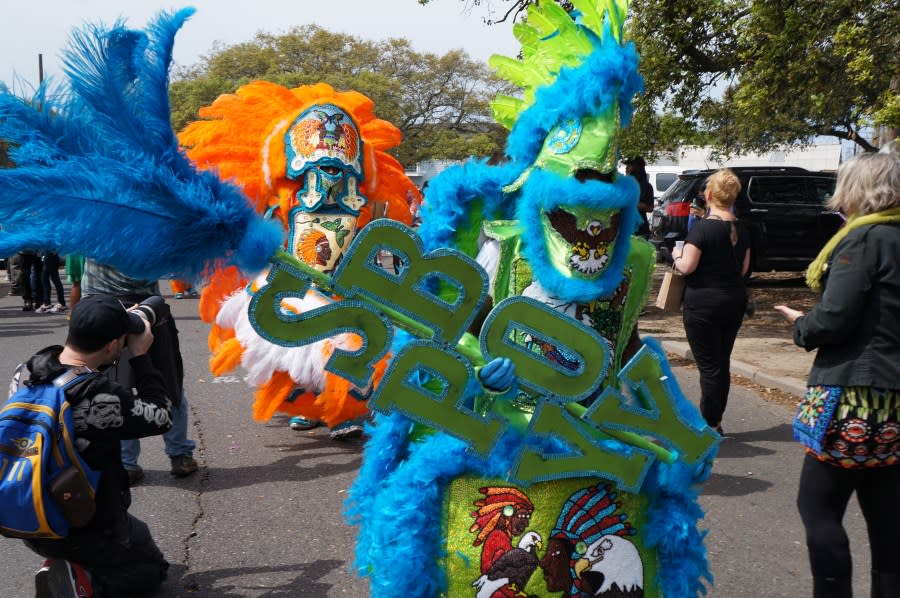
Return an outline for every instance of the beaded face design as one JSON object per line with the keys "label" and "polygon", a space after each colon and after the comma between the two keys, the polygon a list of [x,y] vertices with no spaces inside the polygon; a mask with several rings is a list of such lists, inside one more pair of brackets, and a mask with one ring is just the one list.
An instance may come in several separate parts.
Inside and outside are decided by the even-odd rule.
{"label": "beaded face design", "polygon": [[359,186],[364,181],[361,140],[357,126],[345,111],[333,104],[319,104],[306,109],[289,128],[285,136],[285,146],[287,165],[286,177],[301,184],[295,194],[298,207],[305,211],[314,212],[324,206],[338,208],[352,215],[358,215],[361,208],[368,203],[368,199],[359,193]]}

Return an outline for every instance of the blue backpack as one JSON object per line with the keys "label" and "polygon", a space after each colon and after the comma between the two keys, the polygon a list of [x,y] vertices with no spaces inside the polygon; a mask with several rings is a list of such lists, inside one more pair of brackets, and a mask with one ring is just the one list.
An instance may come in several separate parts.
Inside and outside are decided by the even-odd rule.
{"label": "blue backpack", "polygon": [[[10,537],[59,539],[68,535],[70,528],[85,526],[95,514],[94,496],[100,474],[87,466],[75,446],[73,421],[70,406],[65,397],[65,389],[76,382],[96,374],[85,368],[74,368],[48,384],[30,385],[21,384],[0,410],[0,534]],[[25,368],[21,366],[17,375]]]}

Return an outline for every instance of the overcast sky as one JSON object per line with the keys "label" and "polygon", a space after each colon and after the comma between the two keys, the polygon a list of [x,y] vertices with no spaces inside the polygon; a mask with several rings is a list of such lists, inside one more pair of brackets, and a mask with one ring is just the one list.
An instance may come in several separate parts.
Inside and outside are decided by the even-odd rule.
{"label": "overcast sky", "polygon": [[374,40],[396,37],[409,38],[417,51],[443,53],[456,48],[463,48],[474,58],[485,60],[493,53],[515,56],[519,47],[511,32],[511,24],[489,26],[483,25],[481,12],[465,13],[466,3],[459,0],[434,0],[427,6],[420,6],[416,0],[197,0],[174,4],[167,0],[17,0],[4,3],[0,27],[0,80],[20,91],[22,81],[34,84],[38,79],[38,55],[43,54],[45,76],[61,79],[59,55],[66,44],[71,30],[87,22],[111,23],[123,16],[131,28],[142,28],[157,11],[192,6],[198,10],[176,37],[174,56],[175,63],[181,65],[191,64],[210,51],[215,41],[231,44],[249,40],[259,31],[278,33],[303,24],[316,24],[326,29]]}

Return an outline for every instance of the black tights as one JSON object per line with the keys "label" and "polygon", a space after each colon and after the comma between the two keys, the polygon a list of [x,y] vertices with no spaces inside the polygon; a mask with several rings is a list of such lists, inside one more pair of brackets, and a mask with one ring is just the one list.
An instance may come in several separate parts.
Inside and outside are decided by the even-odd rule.
{"label": "black tights", "polygon": [[858,500],[867,525],[872,558],[872,569],[883,573],[900,574],[900,558],[897,554],[897,540],[900,534],[900,465],[876,468],[847,469],[821,462],[807,453],[802,466],[797,503],[805,528],[813,577],[849,578],[852,573],[849,540],[842,524],[842,520],[852,493],[856,491]]}

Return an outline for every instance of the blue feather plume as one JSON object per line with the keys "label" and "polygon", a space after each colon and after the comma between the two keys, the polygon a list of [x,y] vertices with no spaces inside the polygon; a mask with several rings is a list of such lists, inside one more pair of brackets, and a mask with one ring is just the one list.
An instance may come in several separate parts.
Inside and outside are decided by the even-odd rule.
{"label": "blue feather plume", "polygon": [[43,84],[32,98],[16,97],[5,89],[0,90],[0,138],[10,142],[13,168],[0,170],[0,254],[9,255],[23,248],[50,249],[63,254],[81,253],[138,278],[157,278],[171,273],[191,279],[217,265],[233,264],[247,272],[259,272],[282,243],[283,232],[277,225],[263,221],[237,186],[221,181],[214,173],[197,171],[180,149],[169,119],[168,78],[175,35],[194,9],[184,9],[174,13],[161,13],[146,31],[128,30],[121,21],[108,28],[97,25],[75,32],[63,59],[69,86],[59,89]]}
{"label": "blue feather plume", "polygon": [[441,172],[439,176],[431,180],[425,194],[422,210],[422,225],[418,232],[427,251],[450,246],[464,251],[468,248],[460,248],[460,236],[468,229],[476,225],[480,231],[481,220],[509,219],[514,217],[514,203],[503,192],[503,188],[516,180],[527,166],[513,161],[497,166],[487,165],[486,160],[473,158],[462,164],[453,166]]}

